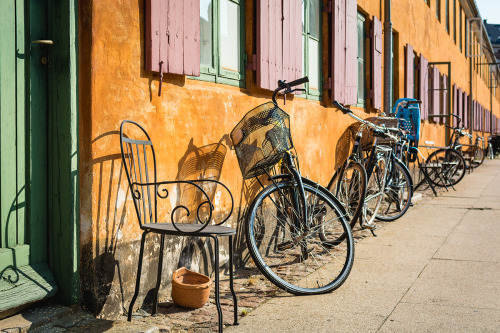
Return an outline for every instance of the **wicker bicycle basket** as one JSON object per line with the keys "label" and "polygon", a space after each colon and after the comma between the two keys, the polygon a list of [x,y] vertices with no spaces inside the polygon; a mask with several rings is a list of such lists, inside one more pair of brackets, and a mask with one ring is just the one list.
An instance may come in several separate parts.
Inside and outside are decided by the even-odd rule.
{"label": "wicker bicycle basket", "polygon": [[[383,125],[387,128],[398,128],[400,119],[393,117],[372,117],[365,119],[371,122],[378,126],[382,126]],[[361,141],[361,145],[363,150],[370,150],[373,145],[375,137],[373,135],[371,130],[365,130],[362,137]],[[377,144],[385,145],[389,145],[393,143],[392,139],[384,138],[378,138]]]}
{"label": "wicker bicycle basket", "polygon": [[282,157],[285,152],[293,148],[292,138],[290,132],[290,122],[289,115],[279,108],[270,102],[259,106],[249,111],[231,132],[231,138],[233,142],[241,171],[244,179],[255,177],[263,174],[274,166]]}

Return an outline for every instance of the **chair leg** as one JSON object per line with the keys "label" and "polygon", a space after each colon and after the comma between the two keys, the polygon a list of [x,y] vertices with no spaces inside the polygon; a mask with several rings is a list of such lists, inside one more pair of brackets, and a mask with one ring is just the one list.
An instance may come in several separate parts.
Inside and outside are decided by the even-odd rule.
{"label": "chair leg", "polygon": [[233,283],[234,276],[233,273],[233,237],[229,235],[229,252],[230,256],[229,260],[230,270],[230,289],[233,297],[234,317],[234,325],[239,325],[238,318],[238,305],[237,307],[238,300],[235,293]]}
{"label": "chair leg", "polygon": [[139,257],[137,274],[136,281],[135,291],[131,302],[129,306],[128,317],[128,321],[130,322],[132,317],[132,313],[134,304],[138,296],[139,292],[141,275],[142,267],[142,263],[144,250],[145,238],[148,233],[147,231],[142,234],[141,240],[141,244]]}
{"label": "chair leg", "polygon": [[223,332],[223,316],[220,302],[219,287],[219,244],[217,236],[212,236],[212,239],[214,239],[215,247],[215,268],[214,266],[215,274],[215,300],[218,313],[218,330],[219,332]]}
{"label": "chair leg", "polygon": [[158,300],[158,294],[161,283],[162,269],[163,264],[164,248],[165,235],[163,234],[162,233],[161,238],[158,267],[157,274],[157,278],[156,287],[154,293],[153,303],[152,310],[152,314],[156,314],[157,312]]}

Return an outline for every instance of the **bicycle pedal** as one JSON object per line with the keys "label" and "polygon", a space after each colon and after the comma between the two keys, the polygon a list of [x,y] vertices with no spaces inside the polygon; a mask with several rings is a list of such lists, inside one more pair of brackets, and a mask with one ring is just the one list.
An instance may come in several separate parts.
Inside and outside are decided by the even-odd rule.
{"label": "bicycle pedal", "polygon": [[292,241],[288,241],[281,243],[277,245],[277,249],[280,251],[283,251],[292,248],[294,246],[294,242]]}

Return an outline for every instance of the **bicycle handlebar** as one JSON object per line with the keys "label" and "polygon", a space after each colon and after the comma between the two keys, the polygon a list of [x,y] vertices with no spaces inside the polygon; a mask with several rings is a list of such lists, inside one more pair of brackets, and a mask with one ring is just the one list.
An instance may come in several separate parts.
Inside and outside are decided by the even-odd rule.
{"label": "bicycle handlebar", "polygon": [[359,122],[360,122],[376,131],[380,131],[382,133],[386,136],[395,141],[398,141],[398,137],[394,136],[394,135],[389,133],[389,131],[392,131],[400,133],[400,129],[390,129],[384,126],[379,126],[361,118],[353,113],[353,111],[347,108],[346,108],[337,101],[335,99],[332,103],[336,108],[340,109],[343,113],[348,115]]}
{"label": "bicycle handlebar", "polygon": [[286,82],[285,80],[279,80],[278,83],[278,88],[277,88],[273,91],[272,98],[273,103],[277,106],[278,106],[276,99],[276,97],[279,91],[284,90],[285,95],[293,92],[299,90],[304,90],[302,89],[290,89],[293,87],[305,83],[309,82],[309,80],[307,76],[304,77],[290,82]]}

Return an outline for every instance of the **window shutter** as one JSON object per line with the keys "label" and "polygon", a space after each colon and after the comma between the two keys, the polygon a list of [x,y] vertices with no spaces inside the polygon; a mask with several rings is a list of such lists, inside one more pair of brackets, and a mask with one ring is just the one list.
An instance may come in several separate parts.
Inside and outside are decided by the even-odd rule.
{"label": "window shutter", "polygon": [[406,45],[405,69],[406,80],[405,83],[405,94],[407,98],[414,98],[414,88],[413,90],[414,82],[414,57],[413,48],[410,44]]}
{"label": "window shutter", "polygon": [[146,12],[145,43],[146,53],[145,66],[147,71],[160,72],[160,64],[163,73],[171,73],[200,76],[200,61],[199,57],[200,51],[200,4],[199,0],[186,0],[182,1],[168,0],[146,0]]}
{"label": "window shutter", "polygon": [[333,0],[333,6],[331,16],[332,26],[331,39],[332,37],[331,62],[332,81],[331,92],[331,99],[336,100],[344,104],[357,104],[357,0]]}
{"label": "window shutter", "polygon": [[302,45],[302,4],[301,0],[289,0],[287,1],[283,1],[283,49],[282,53],[283,61],[283,80],[291,81],[302,77],[302,58],[303,54]]}
{"label": "window shutter", "polygon": [[346,0],[346,25],[345,29],[346,33],[346,65],[345,82],[346,88],[345,103],[350,105],[357,104],[357,48],[358,44],[357,37],[357,0]]}
{"label": "window shutter", "polygon": [[463,123],[466,117],[463,106],[464,106],[464,99],[466,99],[465,94],[463,93],[461,88],[458,88],[458,103],[457,108],[458,106],[457,113],[461,118]]}
{"label": "window shutter", "polygon": [[468,97],[466,92],[463,92],[463,111],[461,116],[462,118],[462,122],[461,126],[464,127],[468,128],[469,110],[469,101],[470,97],[469,95]]}
{"label": "window shutter", "polygon": [[[431,94],[432,98],[431,103],[432,106],[431,111],[432,114],[436,115],[440,113],[439,109],[440,101],[440,82],[439,77],[440,79],[440,74],[438,69],[435,65],[431,67],[432,78],[431,83],[432,81],[432,90]],[[433,118],[431,119],[438,122],[438,118]]]}
{"label": "window shutter", "polygon": [[331,20],[332,24],[332,31],[331,36],[332,40],[331,61],[331,70],[332,76],[331,99],[339,101],[341,103],[345,103],[345,86],[346,66],[345,51],[346,47],[345,32],[345,0],[333,0],[332,16]]}
{"label": "window shutter", "polygon": [[381,110],[382,104],[382,61],[382,24],[380,20],[375,16],[373,16],[372,27],[371,51],[373,67],[372,68],[372,80],[371,84],[372,88],[372,104],[373,108]]}
{"label": "window shutter", "polygon": [[289,81],[302,77],[302,5],[300,0],[277,1],[273,0],[257,0],[256,35],[256,84],[261,88],[270,90],[274,90],[277,86],[277,81],[283,79]]}
{"label": "window shutter", "polygon": [[429,111],[428,112],[429,104],[429,93],[428,84],[429,80],[428,73],[428,61],[421,54],[420,59],[420,71],[419,69],[420,75],[419,85],[420,95],[420,99],[422,102],[422,120],[427,120]]}
{"label": "window shutter", "polygon": [[[453,114],[460,116],[458,113],[458,91],[456,85],[457,84],[453,84]],[[455,127],[457,126],[457,119],[454,117],[453,116],[452,122],[452,126]]]}
{"label": "window shutter", "polygon": [[[447,75],[443,74],[442,77],[442,103],[441,114],[444,115],[448,115],[448,93],[449,93],[447,89],[448,88]],[[439,122],[445,124],[446,122],[446,118],[441,118]]]}

